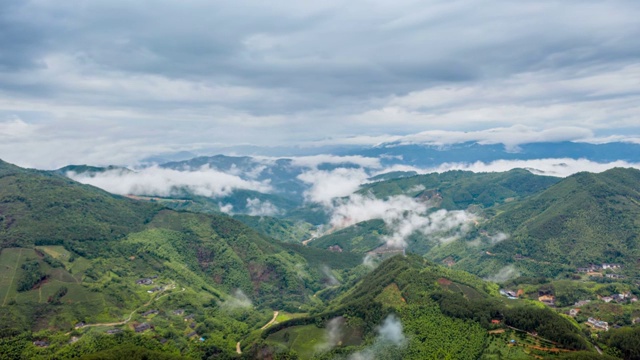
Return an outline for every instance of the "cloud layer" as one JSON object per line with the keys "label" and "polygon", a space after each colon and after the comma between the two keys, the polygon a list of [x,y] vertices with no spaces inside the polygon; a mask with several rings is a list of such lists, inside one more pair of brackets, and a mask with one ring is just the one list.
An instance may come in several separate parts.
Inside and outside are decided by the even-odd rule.
{"label": "cloud layer", "polygon": [[0,125],[0,157],[22,165],[52,168],[72,163],[127,164],[148,155],[182,150],[219,149],[232,145],[291,145],[295,143],[373,143],[393,139],[410,142],[441,142],[470,139],[516,146],[518,142],[542,139],[603,139],[638,138],[640,105],[640,48],[632,46],[640,36],[640,4],[634,0],[583,3],[559,0],[509,2],[502,0],[483,0],[477,7],[465,2],[403,0],[392,2],[376,0],[305,2],[282,0],[268,3],[252,0],[230,2],[123,0],[68,1],[64,2],[7,0],[0,4]]}
{"label": "cloud layer", "polygon": [[[180,171],[155,167],[149,167],[135,172],[116,170],[111,170],[95,174],[67,172],[67,176],[79,182],[95,186],[116,194],[126,195],[131,194],[140,195],[173,196],[179,195],[185,190],[197,195],[205,196],[214,198],[231,194],[234,190],[241,189],[253,190],[267,193],[273,190],[268,183],[248,180],[244,180],[240,177],[204,167],[196,171]],[[250,199],[247,204],[253,212],[266,212],[273,211],[273,205],[269,203],[263,203]]]}

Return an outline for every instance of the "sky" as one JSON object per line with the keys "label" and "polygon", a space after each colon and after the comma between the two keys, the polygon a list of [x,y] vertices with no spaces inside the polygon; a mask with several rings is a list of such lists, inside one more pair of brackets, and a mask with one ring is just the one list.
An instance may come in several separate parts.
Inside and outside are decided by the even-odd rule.
{"label": "sky", "polygon": [[523,0],[515,2],[494,0],[292,1],[95,0],[4,0],[0,2],[0,158],[26,167],[53,168],[72,163],[127,164],[153,154],[223,148],[235,145],[282,146],[294,145],[313,146],[344,144],[372,145],[387,141],[451,143],[474,140],[513,146],[519,143],[544,140],[615,141],[640,141],[640,8],[638,0]]}

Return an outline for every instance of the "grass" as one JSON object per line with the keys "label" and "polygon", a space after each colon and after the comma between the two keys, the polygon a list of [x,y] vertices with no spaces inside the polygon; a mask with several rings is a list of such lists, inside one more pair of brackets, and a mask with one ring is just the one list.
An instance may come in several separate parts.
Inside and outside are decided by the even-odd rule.
{"label": "grass", "polygon": [[0,299],[2,299],[2,306],[6,306],[9,300],[9,294],[15,291],[16,286],[15,284],[17,271],[21,263],[22,251],[30,251],[25,249],[14,249],[2,249],[0,253],[0,278]]}
{"label": "grass", "polygon": [[303,326],[295,326],[284,329],[269,336],[266,340],[269,343],[283,345],[297,352],[301,358],[311,358],[313,355],[324,342],[325,334],[325,330],[314,325],[305,325]]}
{"label": "grass", "polygon": [[392,283],[387,286],[376,298],[376,300],[387,306],[395,308],[401,307],[406,305],[406,300],[402,296],[401,292],[396,283]]}

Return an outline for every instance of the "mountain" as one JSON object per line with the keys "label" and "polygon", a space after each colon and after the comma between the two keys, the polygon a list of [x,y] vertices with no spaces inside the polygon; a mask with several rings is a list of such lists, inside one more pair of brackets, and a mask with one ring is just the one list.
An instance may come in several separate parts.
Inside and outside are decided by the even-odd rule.
{"label": "mountain", "polygon": [[540,191],[558,182],[560,178],[536,175],[524,169],[516,169],[505,172],[487,173],[476,173],[468,171],[450,171],[442,173],[432,173],[376,182],[362,186],[358,193],[363,194],[371,194],[378,198],[386,198],[397,195],[404,195],[421,198],[430,199],[440,207],[449,210],[464,209],[472,205],[479,205],[485,208],[508,201],[513,201],[530,195]]}
{"label": "mountain", "polygon": [[[539,192],[559,182],[560,178],[536,175],[522,169],[515,169],[507,172],[495,173],[477,173],[461,171],[453,171],[413,176],[376,182],[363,185],[357,193],[364,196],[386,199],[397,196],[405,196],[431,208],[432,212],[442,209],[449,210],[465,210],[478,216],[492,216],[494,206],[517,201]],[[374,219],[326,234],[310,242],[310,246],[327,249],[331,246],[338,246],[345,251],[352,251],[363,254],[379,247],[385,242],[381,239],[393,233],[382,219]],[[424,254],[438,243],[419,234],[413,234],[408,239],[408,250]]]}
{"label": "mountain", "polygon": [[579,173],[565,179],[542,192],[520,202],[506,205],[500,208],[497,215],[486,224],[487,229],[509,233],[509,239],[496,244],[488,250],[504,263],[511,262],[516,254],[523,260],[516,262],[517,267],[531,271],[545,266],[550,271],[558,271],[565,265],[573,268],[602,263],[623,263],[629,272],[635,273],[640,251],[640,170],[616,168],[598,174],[590,173]]}
{"label": "mountain", "polygon": [[[283,243],[261,234],[229,216],[171,210],[154,201],[138,201],[79,184],[53,172],[27,170],[0,161],[0,210],[2,215],[0,265],[0,353],[3,358],[229,358],[262,359],[307,358],[330,359],[347,357],[421,359],[527,358],[553,356],[561,349],[584,359],[596,354],[576,323],[548,308],[518,300],[508,300],[498,294],[498,286],[463,271],[449,269],[416,255],[368,258],[363,264],[362,256],[350,251],[332,252],[293,243]],[[304,225],[297,236],[287,232],[295,225],[276,219],[240,216],[253,227],[291,238],[305,234]],[[635,177],[619,176],[621,185],[635,181]],[[517,337],[519,346],[514,348],[509,340]]]}
{"label": "mountain", "polygon": [[[246,334],[252,325],[264,322],[271,308],[298,312],[313,303],[308,300],[313,293],[324,288],[327,281],[345,276],[362,262],[359,256],[348,254],[332,254],[324,251],[283,244],[260,234],[228,216],[199,214],[173,211],[152,202],[138,201],[110,194],[91,186],[83,185],[51,172],[23,169],[0,161],[0,265],[4,269],[0,278],[0,332],[54,330],[69,331],[77,322],[105,328],[116,326],[122,331],[137,324],[148,323],[158,328],[157,334],[175,339],[174,346],[190,346],[187,334],[190,323],[171,312],[180,308],[194,318],[193,323],[199,336],[216,339],[211,345],[223,352],[233,349],[232,340]],[[214,316],[218,322],[206,322],[204,316]]]}
{"label": "mountain", "polygon": [[541,142],[522,144],[515,147],[508,148],[501,144],[482,144],[475,142],[470,142],[448,145],[437,145],[407,144],[400,142],[390,142],[381,144],[370,148],[351,151],[345,154],[381,158],[384,165],[399,164],[411,165],[421,167],[432,167],[446,163],[457,163],[492,162],[498,160],[525,160],[559,158],[586,159],[597,162],[610,162],[620,160],[631,162],[640,162],[640,144],[616,142],[601,144],[595,144],[575,142]]}
{"label": "mountain", "polygon": [[[355,282],[342,285],[342,294],[330,301],[326,308],[309,316],[288,320],[270,328],[261,335],[262,342],[252,348],[250,355],[257,357],[279,351],[294,353],[302,358],[343,359],[349,353],[354,358],[389,359],[457,359],[528,358],[538,356],[552,356],[549,351],[552,346],[584,351],[577,353],[589,357],[593,351],[591,346],[573,323],[548,308],[542,308],[522,301],[507,301],[497,295],[497,287],[465,272],[451,270],[434,264],[418,256],[412,255],[406,257],[396,256],[386,260],[370,273]],[[549,347],[529,335],[518,336],[519,347],[511,348],[508,339],[514,336],[513,327],[525,331],[536,331]],[[503,325],[512,326],[505,331]]]}

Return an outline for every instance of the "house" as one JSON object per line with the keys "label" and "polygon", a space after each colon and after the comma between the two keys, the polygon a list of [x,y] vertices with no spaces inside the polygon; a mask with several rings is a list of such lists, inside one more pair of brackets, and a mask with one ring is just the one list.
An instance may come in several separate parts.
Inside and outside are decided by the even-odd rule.
{"label": "house", "polygon": [[569,315],[573,317],[577,316],[578,312],[579,314],[580,309],[574,308],[569,310]]}
{"label": "house", "polygon": [[338,245],[333,245],[328,247],[328,250],[334,252],[343,252],[343,249]]}
{"label": "house", "polygon": [[605,276],[606,278],[615,279],[624,279],[627,278],[623,275],[617,274],[606,274]]}
{"label": "house", "polygon": [[508,297],[510,299],[517,299],[517,293],[511,290],[507,290],[501,289],[499,291],[501,295]]}
{"label": "house", "polygon": [[153,280],[149,278],[143,278],[136,281],[137,286],[138,285],[149,285],[153,284]]}
{"label": "house", "polygon": [[621,268],[621,265],[619,264],[611,264],[603,263],[601,266],[603,270],[610,269],[617,269]]}
{"label": "house", "polygon": [[188,334],[187,335],[188,338],[190,338],[197,335],[197,333],[198,332],[194,331]]}
{"label": "house", "polygon": [[538,300],[543,303],[550,306],[555,306],[555,296],[551,295],[541,295],[543,296],[539,296]]}
{"label": "house", "polygon": [[74,325],[75,330],[76,329],[79,329],[85,326],[86,324],[84,322],[80,322]]}
{"label": "house", "polygon": [[592,301],[590,300],[583,300],[576,302],[573,306],[580,307],[584,306],[590,303]]}
{"label": "house", "polygon": [[587,324],[595,328],[596,329],[607,331],[608,331],[609,327],[608,323],[607,322],[598,320],[594,318],[591,317],[587,319]]}
{"label": "house", "polygon": [[640,322],[640,317],[636,317],[638,318],[634,318],[632,321],[632,324],[639,324]]}
{"label": "house", "polygon": [[163,287],[155,287],[147,291],[149,293],[154,293],[160,291],[164,290],[163,289]]}
{"label": "house", "polygon": [[143,332],[151,328],[151,325],[147,323],[144,323],[134,326],[134,329],[136,333],[137,333]]}
{"label": "house", "polygon": [[500,320],[496,319],[492,319],[491,322],[491,324],[500,324],[501,322]]}
{"label": "house", "polygon": [[45,341],[40,340],[32,342],[34,343],[32,344],[39,347],[48,347],[49,345],[49,343]]}
{"label": "house", "polygon": [[184,309],[177,309],[172,312],[175,315],[183,315],[185,311]]}
{"label": "house", "polygon": [[107,330],[106,333],[111,335],[119,333],[123,332],[122,331],[121,329],[109,329],[111,330]]}
{"label": "house", "polygon": [[197,323],[193,322],[189,324],[189,326],[191,329],[195,329],[196,325],[196,324]]}
{"label": "house", "polygon": [[142,316],[146,317],[154,314],[158,314],[159,312],[158,310],[154,309],[153,310],[149,310],[141,314]]}
{"label": "house", "polygon": [[608,303],[614,300],[613,297],[609,296],[604,296],[606,297],[601,297],[601,300],[605,302],[606,303]]}
{"label": "house", "polygon": [[188,321],[194,319],[195,315],[196,314],[189,314],[191,315],[187,315],[184,319],[184,321]]}

